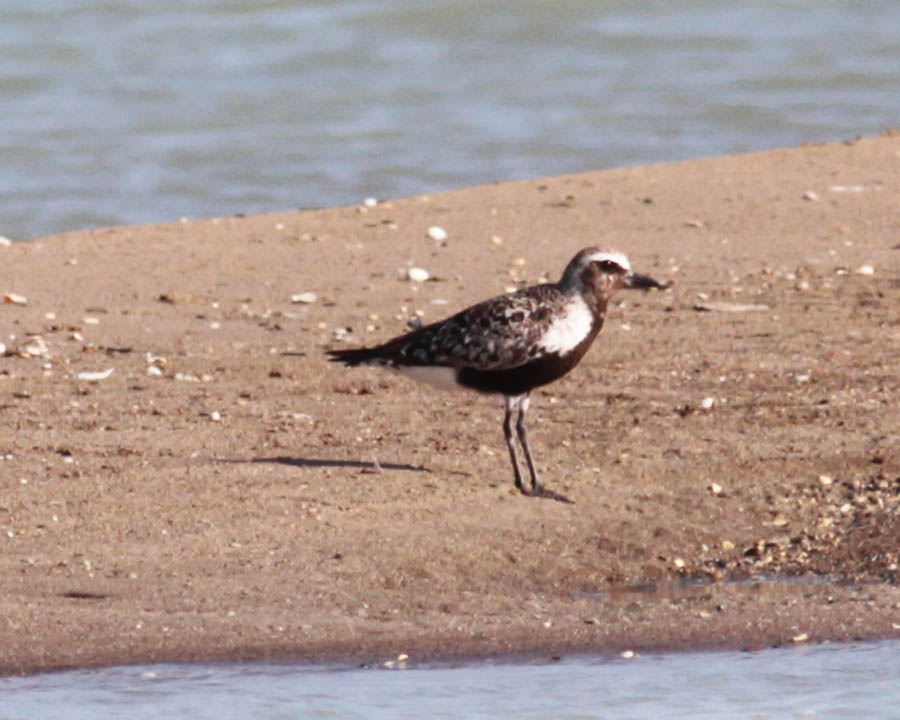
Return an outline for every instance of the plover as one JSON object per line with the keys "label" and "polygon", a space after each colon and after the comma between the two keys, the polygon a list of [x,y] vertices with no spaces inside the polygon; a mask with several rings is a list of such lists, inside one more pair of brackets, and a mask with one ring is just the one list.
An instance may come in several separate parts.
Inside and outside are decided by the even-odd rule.
{"label": "plover", "polygon": [[[591,247],[579,251],[566,267],[559,282],[536,285],[480,302],[442,321],[427,325],[373,347],[329,350],[330,359],[348,366],[369,365],[389,367],[413,378],[444,389],[467,388],[484,393],[501,394],[506,399],[503,429],[513,468],[515,485],[523,494],[565,501],[569,499],[541,485],[528,442],[525,418],[531,390],[561,378],[577,365],[602,328],[610,298],[620,288],[646,288],[661,287],[655,279],[632,271],[627,257],[623,253]],[[513,435],[513,416],[516,430],[530,475],[530,489],[524,485]]]}

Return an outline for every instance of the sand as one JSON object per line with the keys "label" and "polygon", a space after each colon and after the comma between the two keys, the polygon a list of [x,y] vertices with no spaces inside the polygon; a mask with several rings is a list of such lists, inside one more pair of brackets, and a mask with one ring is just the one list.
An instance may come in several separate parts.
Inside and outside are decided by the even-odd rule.
{"label": "sand", "polygon": [[[473,188],[365,206],[83,231],[0,248],[0,292],[21,295],[27,304],[0,303],[0,624],[0,673],[161,661],[263,659],[381,663],[404,653],[414,662],[495,655],[703,648],[758,648],[795,643],[900,636],[900,315],[900,135]],[[515,491],[501,430],[502,404],[498,397],[437,391],[381,369],[347,369],[325,362],[324,349],[379,342],[405,330],[412,317],[431,322],[483,298],[558,275],[576,250],[595,243],[627,252],[635,268],[671,285],[663,291],[620,293],[594,346],[570,376],[532,394],[530,438],[545,483],[573,499],[573,504],[524,497]],[[410,266],[428,270],[432,279],[418,284],[402,278]],[[443,242],[427,236],[432,225],[447,230]]]}

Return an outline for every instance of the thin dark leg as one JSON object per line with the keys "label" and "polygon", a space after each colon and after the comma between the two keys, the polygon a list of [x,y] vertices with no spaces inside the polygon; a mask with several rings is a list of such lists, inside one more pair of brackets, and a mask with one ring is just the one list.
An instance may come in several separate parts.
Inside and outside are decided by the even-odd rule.
{"label": "thin dark leg", "polygon": [[514,479],[515,485],[521,492],[526,493],[521,477],[517,455],[514,442],[511,424],[513,407],[516,403],[514,398],[506,397],[506,407],[503,428],[504,434],[508,447],[514,472]]}
{"label": "thin dark leg", "polygon": [[[529,495],[548,498],[563,502],[569,503],[573,502],[563,495],[542,486],[539,482],[537,473],[528,441],[525,415],[529,405],[529,396],[525,395],[518,403],[518,416],[516,426],[518,437],[523,448],[531,479],[531,490]],[[524,494],[524,490],[520,485],[520,489]]]}
{"label": "thin dark leg", "polygon": [[529,403],[528,396],[519,404],[519,409],[516,427],[519,440],[524,452],[528,468],[530,473],[531,487],[533,493],[538,493],[540,486],[538,476],[528,442],[527,435],[527,429],[525,421],[525,416]]}

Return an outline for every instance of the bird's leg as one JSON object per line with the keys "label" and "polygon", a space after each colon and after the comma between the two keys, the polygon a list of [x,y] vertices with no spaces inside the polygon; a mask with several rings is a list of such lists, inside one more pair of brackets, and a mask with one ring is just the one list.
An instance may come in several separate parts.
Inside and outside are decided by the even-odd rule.
{"label": "bird's leg", "polygon": [[503,425],[504,434],[508,447],[514,472],[514,480],[516,488],[523,493],[527,494],[523,484],[520,472],[518,460],[513,437],[511,421],[513,409],[518,405],[518,397],[511,397],[507,396],[505,399],[505,415]]}
{"label": "bird's leg", "polygon": [[527,437],[527,430],[525,420],[525,414],[529,406],[529,396],[525,395],[518,404],[518,414],[516,426],[518,437],[523,449],[530,474],[532,493],[537,493],[540,487],[537,472],[535,468]]}
{"label": "bird's leg", "polygon": [[[518,417],[516,426],[518,437],[524,451],[531,478],[531,490],[528,494],[539,497],[544,497],[556,500],[562,502],[571,503],[572,501],[565,496],[543,487],[539,482],[537,472],[534,464],[527,437],[527,429],[525,421],[525,415],[529,405],[529,395],[522,396],[518,403]],[[523,488],[519,488],[524,492]]]}

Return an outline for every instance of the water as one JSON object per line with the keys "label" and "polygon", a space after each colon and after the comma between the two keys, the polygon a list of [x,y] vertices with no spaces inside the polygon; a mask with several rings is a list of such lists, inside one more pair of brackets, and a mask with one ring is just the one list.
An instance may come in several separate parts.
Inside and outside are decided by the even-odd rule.
{"label": "water", "polygon": [[861,644],[796,647],[750,653],[730,652],[638,655],[631,659],[578,657],[545,664],[480,663],[461,667],[434,667],[397,671],[258,664],[164,665],[79,671],[20,678],[0,678],[0,720],[85,719],[173,720],[311,718],[391,719],[399,717],[465,718],[508,718],[515,720],[614,718],[645,719],[766,718],[900,718],[900,644],[897,640]]}
{"label": "water", "polygon": [[0,234],[16,239],[86,227],[357,203],[367,196],[398,197],[460,186],[839,139],[881,132],[900,120],[900,4],[892,0],[660,0],[638,3],[627,0],[526,0],[514,3],[485,3],[480,0],[372,0],[303,2],[286,0],[31,0],[0,4]]}

